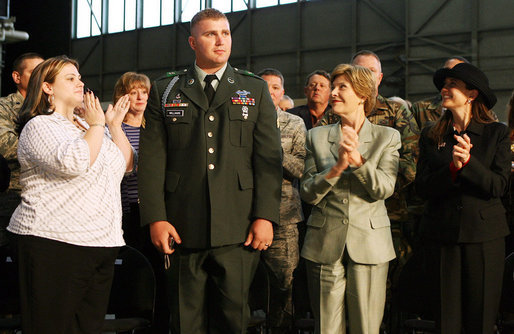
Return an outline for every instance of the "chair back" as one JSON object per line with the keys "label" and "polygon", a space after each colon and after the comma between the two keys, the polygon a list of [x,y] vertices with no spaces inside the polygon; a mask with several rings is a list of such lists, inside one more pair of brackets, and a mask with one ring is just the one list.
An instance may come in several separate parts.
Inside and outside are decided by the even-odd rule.
{"label": "chair back", "polygon": [[21,331],[21,312],[20,305],[18,266],[12,255],[7,252],[1,252],[0,259],[0,333],[6,333]]}
{"label": "chair back", "polygon": [[11,255],[3,253],[1,254],[0,261],[0,315],[11,314],[19,314],[20,312],[19,294],[18,275],[18,266]]}
{"label": "chair back", "polygon": [[120,249],[119,255],[115,261],[114,274],[107,314],[115,314],[117,318],[144,318],[153,322],[155,297],[155,276],[151,264],[144,255],[137,250],[129,246],[125,246]]}

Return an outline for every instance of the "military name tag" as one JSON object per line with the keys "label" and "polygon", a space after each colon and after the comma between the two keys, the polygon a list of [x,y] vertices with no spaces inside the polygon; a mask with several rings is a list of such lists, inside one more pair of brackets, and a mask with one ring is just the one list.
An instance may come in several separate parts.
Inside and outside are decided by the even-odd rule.
{"label": "military name tag", "polygon": [[184,110],[174,110],[166,109],[166,116],[169,117],[183,117],[184,115]]}

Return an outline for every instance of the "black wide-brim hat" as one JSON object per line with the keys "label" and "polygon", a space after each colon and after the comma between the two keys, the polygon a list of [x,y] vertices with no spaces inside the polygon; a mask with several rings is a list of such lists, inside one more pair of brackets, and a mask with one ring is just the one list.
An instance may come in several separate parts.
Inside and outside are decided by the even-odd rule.
{"label": "black wide-brim hat", "polygon": [[479,69],[473,65],[466,63],[459,63],[451,69],[447,68],[442,68],[436,71],[433,77],[433,81],[439,92],[443,88],[445,79],[448,77],[459,79],[469,85],[473,86],[481,94],[485,101],[485,104],[488,109],[492,109],[496,103],[497,99],[494,93],[489,86],[489,81],[485,74]]}

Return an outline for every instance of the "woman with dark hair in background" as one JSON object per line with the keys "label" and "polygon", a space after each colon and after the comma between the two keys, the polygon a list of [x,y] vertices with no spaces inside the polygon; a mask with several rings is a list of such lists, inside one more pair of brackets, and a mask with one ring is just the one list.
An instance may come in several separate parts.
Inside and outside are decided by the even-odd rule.
{"label": "woman with dark hair in background", "polygon": [[442,92],[442,106],[446,109],[438,121],[423,130],[419,144],[420,152],[415,183],[418,194],[426,200],[424,213],[420,225],[420,231],[427,256],[427,269],[434,289],[431,293],[439,332],[453,334],[462,332],[492,334],[496,318],[501,292],[505,245],[504,237],[509,233],[504,208],[499,198],[506,192],[511,166],[509,130],[505,125],[494,121],[490,111],[496,102],[496,98],[484,73],[471,64],[461,63],[450,69],[439,69],[434,76],[434,84]]}
{"label": "woman with dark hair in background", "polygon": [[[101,333],[112,281],[115,258],[120,246],[124,245],[121,226],[120,182],[125,172],[131,170],[133,165],[133,151],[120,126],[129,106],[128,96],[123,97],[104,114],[99,101],[91,92],[84,93],[84,85],[79,74],[77,61],[61,56],[46,60],[35,68],[30,78],[27,95],[20,113],[20,134],[18,148],[18,157],[21,168],[22,201],[12,216],[8,230],[14,234],[17,244],[23,333],[31,334],[70,333]],[[84,119],[75,115],[74,109],[84,107]]]}

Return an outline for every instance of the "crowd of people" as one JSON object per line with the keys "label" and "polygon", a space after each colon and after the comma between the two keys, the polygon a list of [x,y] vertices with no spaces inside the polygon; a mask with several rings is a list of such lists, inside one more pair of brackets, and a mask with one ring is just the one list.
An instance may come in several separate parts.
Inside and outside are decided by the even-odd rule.
{"label": "crowd of people", "polygon": [[450,57],[432,78],[439,95],[414,103],[378,94],[383,75],[379,55],[364,49],[330,71],[315,70],[306,77],[304,88],[306,104],[297,107],[284,90],[284,75],[276,68],[265,68],[256,74],[230,66],[231,40],[230,25],[224,14],[214,9],[204,9],[192,17],[189,44],[196,56],[193,64],[186,69],[170,72],[151,83],[146,75],[129,71],[121,76],[114,87],[113,104],[103,111],[99,100],[82,82],[77,61],[62,55],[45,60],[37,53],[25,53],[15,60],[12,74],[18,92],[0,99],[0,256],[13,255],[18,264],[23,333],[101,333],[107,307],[116,254],[125,243],[140,250],[153,264],[157,285],[154,333],[246,333],[250,315],[248,304],[251,284],[261,260],[270,278],[269,332],[292,333],[294,318],[293,282],[306,279],[304,298],[309,300],[316,334],[357,333],[378,334],[384,326],[385,305],[397,275],[415,250],[423,254],[427,296],[437,333],[493,333],[501,292],[505,253],[505,237],[510,234],[504,198],[510,186],[514,151],[514,94],[509,103],[509,127],[499,122],[493,110],[497,99],[484,73],[463,57]]}

